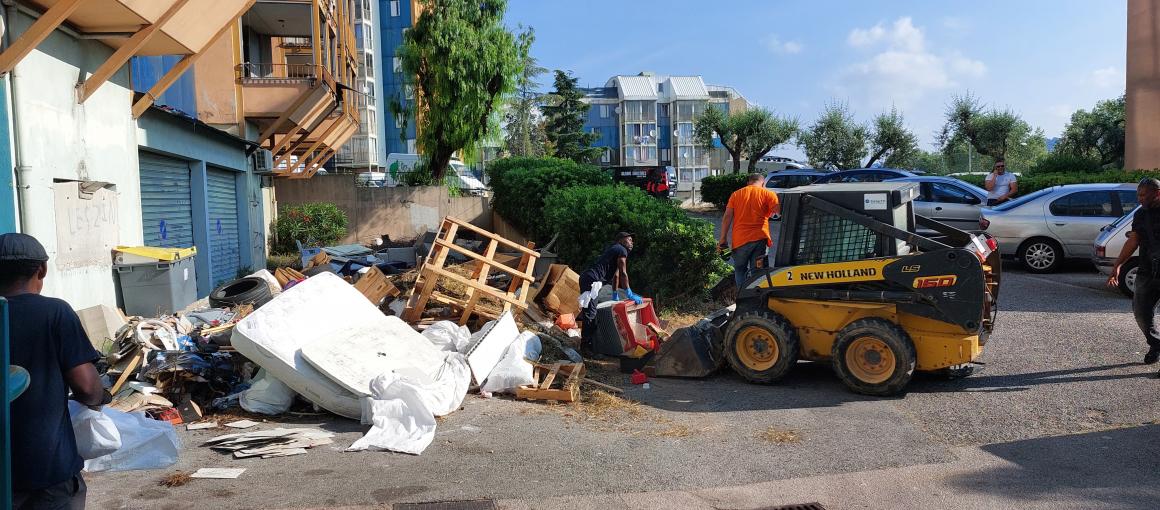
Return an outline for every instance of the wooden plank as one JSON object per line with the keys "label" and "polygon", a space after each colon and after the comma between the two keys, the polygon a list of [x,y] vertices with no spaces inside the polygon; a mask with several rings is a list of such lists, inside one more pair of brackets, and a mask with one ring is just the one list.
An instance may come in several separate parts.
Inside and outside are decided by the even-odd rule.
{"label": "wooden plank", "polygon": [[[508,292],[510,294],[515,293],[518,287],[520,291],[519,294],[520,298],[526,302],[530,302],[529,295],[530,286],[534,278],[530,279],[526,279],[521,282],[513,279],[509,285]],[[534,267],[535,262],[538,258],[538,254],[532,255],[525,253],[521,258],[518,269],[523,272],[527,272]],[[529,241],[526,246],[530,249],[534,247],[534,243]],[[510,308],[505,306],[505,312]]]}
{"label": "wooden plank", "polygon": [[581,383],[593,385],[612,392],[620,394],[624,393],[624,389],[620,388],[596,381],[592,379],[585,377],[581,379]]}
{"label": "wooden plank", "polygon": [[540,386],[540,389],[549,389],[552,383],[555,379],[560,370],[562,364],[560,362],[556,362],[550,368],[549,372]]}
{"label": "wooden plank", "polygon": [[540,255],[534,250],[507,239],[494,233],[473,225],[463,220],[450,216],[445,219],[487,238],[496,240],[501,243],[518,251],[537,257]]}
{"label": "wooden plank", "polygon": [[[442,270],[448,255],[448,251],[433,243],[427,262],[420,273],[424,280],[422,288],[417,285],[412,288],[412,297],[418,298],[408,300],[408,307],[404,312],[404,320],[408,322],[417,321],[421,316],[428,300],[436,285],[437,281],[430,273],[432,272],[459,276]],[[442,224],[446,227],[445,238],[453,240],[458,229],[458,225],[446,221]]]}
{"label": "wooden plank", "polygon": [[[489,264],[497,269],[513,276],[514,278],[524,280],[534,280],[534,276],[526,271],[511,267],[494,260],[494,254],[485,257],[466,248],[440,239],[436,239],[435,243],[446,248],[453,250],[477,261]],[[490,243],[497,243],[496,239],[492,239]]]}
{"label": "wooden plank", "polygon": [[13,70],[16,65],[59,27],[81,4],[83,0],[62,0],[57,2],[45,12],[4,51],[0,55],[0,75],[5,74]]}
{"label": "wooden plank", "polygon": [[482,284],[446,270],[433,267],[425,267],[423,271],[441,276],[456,282],[482,291],[489,296],[509,303],[517,307],[521,310],[527,308],[527,303],[511,294],[507,293],[484,284]]}
{"label": "wooden plank", "polygon": [[110,389],[110,393],[115,395],[119,392],[121,388],[143,360],[144,355],[139,348],[137,352],[116,382]]}
{"label": "wooden plank", "polygon": [[309,260],[307,265],[304,269],[308,270],[312,268],[326,265],[331,262],[331,258],[326,252],[320,251]]}
{"label": "wooden plank", "polygon": [[[473,274],[475,281],[485,285],[491,268],[491,261],[495,254],[498,244],[496,240],[492,239],[489,243],[483,258],[479,260],[478,266]],[[469,298],[458,323],[460,325],[466,325],[471,316],[475,310],[480,298],[480,292],[473,288],[469,290]]]}
{"label": "wooden plank", "polygon": [[374,305],[379,305],[384,299],[395,296],[400,292],[386,277],[377,267],[371,267],[353,286],[369,299]]}

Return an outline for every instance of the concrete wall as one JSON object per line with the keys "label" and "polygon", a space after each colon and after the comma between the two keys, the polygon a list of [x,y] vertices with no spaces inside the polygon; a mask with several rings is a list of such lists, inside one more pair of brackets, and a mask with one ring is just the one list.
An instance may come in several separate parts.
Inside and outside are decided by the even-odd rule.
{"label": "concrete wall", "polygon": [[1126,112],[1126,131],[1125,169],[1149,169],[1160,168],[1160,114],[1160,6],[1154,0],[1129,0],[1127,13]]}
{"label": "concrete wall", "polygon": [[[92,72],[112,54],[112,49],[95,40],[79,40],[58,29],[17,65],[11,76],[10,92],[14,119],[13,143],[20,146],[15,164],[21,189],[19,194],[21,230],[40,239],[53,259],[72,242],[67,229],[57,228],[68,223],[68,218],[56,218],[54,180],[100,181],[110,183],[116,195],[116,211],[102,225],[114,232],[118,243],[138,246],[142,241],[137,149],[135,126],[130,110],[131,95],[127,66],[119,71],[83,104],[78,104],[75,88],[79,78]],[[102,263],[64,267],[50,261],[44,294],[64,299],[77,309],[99,304],[116,304],[110,257]],[[34,19],[18,13],[8,23],[12,38],[26,31]]]}
{"label": "concrete wall", "polygon": [[454,216],[486,229],[492,229],[492,216],[488,199],[481,197],[449,197],[445,187],[360,188],[353,185],[353,175],[317,175],[312,178],[303,180],[275,179],[276,204],[280,208],[310,202],[332,202],[348,214],[348,235],[342,243],[366,242],[385,234],[394,239],[411,239],[428,230],[437,230],[444,216]]}

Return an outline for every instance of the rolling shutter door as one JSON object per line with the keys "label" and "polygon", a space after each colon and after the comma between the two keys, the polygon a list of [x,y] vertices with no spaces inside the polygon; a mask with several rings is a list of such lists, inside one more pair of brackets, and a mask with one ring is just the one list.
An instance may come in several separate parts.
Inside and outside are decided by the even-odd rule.
{"label": "rolling shutter door", "polygon": [[237,278],[241,268],[240,241],[238,218],[236,182],[238,173],[212,169],[207,169],[207,180],[209,224],[208,225],[211,255],[212,285],[215,287],[230,280]]}
{"label": "rolling shutter door", "polygon": [[190,169],[186,161],[141,151],[139,158],[144,244],[148,246],[179,248],[186,248],[194,246],[193,222]]}

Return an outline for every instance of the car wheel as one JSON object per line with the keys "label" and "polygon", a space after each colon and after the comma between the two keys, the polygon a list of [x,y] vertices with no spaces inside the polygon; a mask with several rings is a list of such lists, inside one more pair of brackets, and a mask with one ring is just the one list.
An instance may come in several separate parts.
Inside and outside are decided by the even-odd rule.
{"label": "car wheel", "polygon": [[1119,276],[1119,290],[1125,295],[1131,299],[1134,295],[1134,291],[1138,270],[1138,260],[1134,258],[1122,265]]}
{"label": "car wheel", "polygon": [[1055,272],[1063,262],[1063,254],[1062,247],[1053,240],[1045,238],[1034,238],[1025,242],[1019,249],[1018,258],[1029,272],[1042,274]]}

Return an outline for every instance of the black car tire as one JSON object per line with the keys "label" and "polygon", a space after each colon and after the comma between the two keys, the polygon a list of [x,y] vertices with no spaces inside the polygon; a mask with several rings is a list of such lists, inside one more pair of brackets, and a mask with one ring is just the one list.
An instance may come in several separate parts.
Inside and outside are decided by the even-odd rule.
{"label": "black car tire", "polygon": [[1064,253],[1060,244],[1052,239],[1041,237],[1037,237],[1025,241],[1018,250],[1017,257],[1027,271],[1032,273],[1043,274],[1056,272],[1063,262],[1064,258]]}
{"label": "black car tire", "polygon": [[209,294],[209,305],[216,308],[228,308],[247,303],[253,304],[256,309],[272,299],[270,288],[266,280],[256,277],[247,277],[228,282],[220,286]]}
{"label": "black car tire", "polygon": [[1136,279],[1136,274],[1138,270],[1138,259],[1132,258],[1126,262],[1121,266],[1118,281],[1118,288],[1124,295],[1130,298],[1134,298],[1134,286]]}

